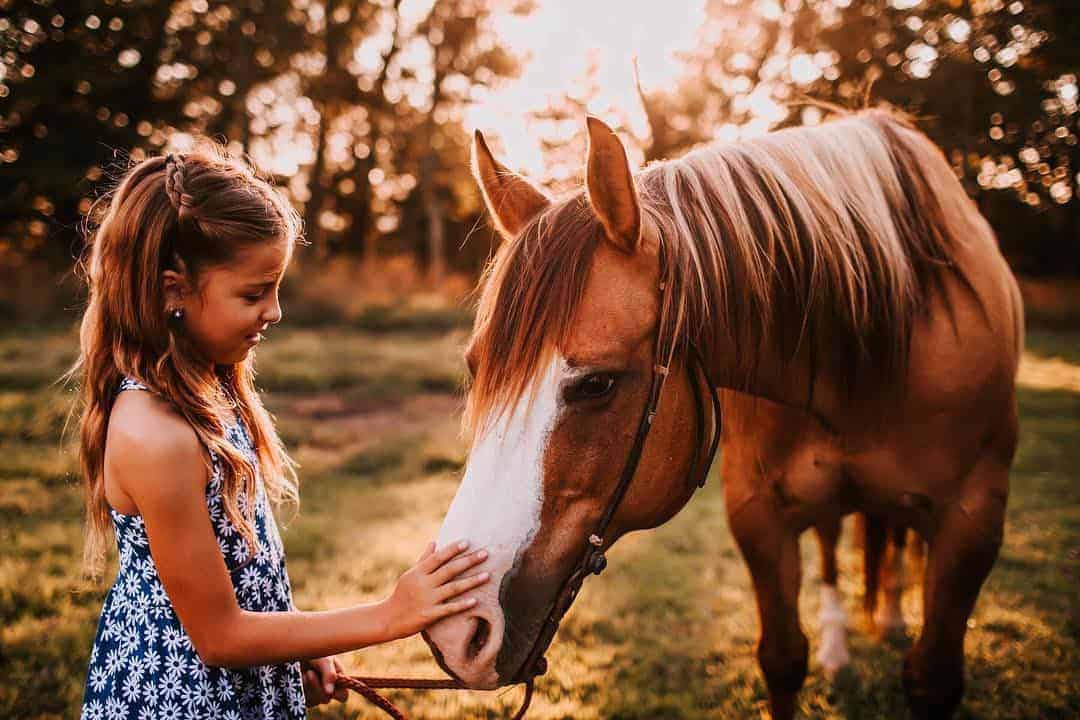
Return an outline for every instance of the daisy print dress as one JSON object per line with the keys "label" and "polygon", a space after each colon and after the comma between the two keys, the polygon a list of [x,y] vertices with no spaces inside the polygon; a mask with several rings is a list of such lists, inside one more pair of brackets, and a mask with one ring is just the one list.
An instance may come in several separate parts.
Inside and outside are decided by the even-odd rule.
{"label": "daisy print dress", "polygon": [[[110,510],[120,555],[116,580],[106,596],[90,658],[81,716],[82,720],[288,720],[305,717],[305,701],[298,662],[234,669],[206,666],[198,656],[163,587],[149,548],[147,533],[141,517]],[[221,491],[221,470],[218,458],[211,453],[212,473],[206,491],[207,508],[241,608],[250,611],[286,611],[292,608],[291,589],[286,569],[282,542],[263,487],[259,482],[253,510],[259,549],[253,557],[249,546],[226,516]],[[256,451],[246,428],[240,423],[227,428],[227,440],[256,464]],[[119,390],[148,389],[136,382],[125,378]],[[246,497],[240,497],[240,508],[246,510]]]}

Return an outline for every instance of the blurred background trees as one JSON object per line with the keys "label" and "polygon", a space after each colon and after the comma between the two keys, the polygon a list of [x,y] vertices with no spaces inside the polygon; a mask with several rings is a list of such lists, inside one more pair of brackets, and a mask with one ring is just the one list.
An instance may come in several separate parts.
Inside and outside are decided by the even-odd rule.
{"label": "blurred background trees", "polygon": [[[474,273],[490,251],[490,233],[474,231],[481,212],[468,172],[469,113],[529,64],[548,61],[515,49],[499,32],[498,17],[529,15],[543,0],[374,0],[173,0],[0,0],[0,313],[37,313],[73,302],[67,290],[45,295],[71,267],[80,247],[78,219],[129,160],[189,146],[195,133],[217,138],[279,181],[303,213],[312,246],[302,256],[308,266],[352,258],[360,264],[407,257],[433,287],[449,272]],[[850,108],[883,99],[916,114],[997,229],[1013,266],[1026,275],[1080,274],[1077,117],[1080,22],[1070,4],[1048,0],[706,0],[696,43],[680,50],[678,74],[662,86],[641,85],[618,105],[599,106],[598,56],[591,55],[578,76],[565,78],[565,91],[521,112],[547,158],[542,182],[561,190],[580,181],[583,115],[592,111],[619,126],[639,162],[674,157],[700,143],[744,137],[792,124],[817,124],[828,117],[830,104]],[[610,23],[634,24],[632,3]]]}

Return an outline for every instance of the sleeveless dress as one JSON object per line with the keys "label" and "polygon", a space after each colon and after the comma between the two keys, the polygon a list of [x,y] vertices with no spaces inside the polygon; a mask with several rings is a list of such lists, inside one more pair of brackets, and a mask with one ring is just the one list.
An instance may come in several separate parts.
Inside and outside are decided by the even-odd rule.
{"label": "sleeveless dress", "polygon": [[[143,518],[110,510],[120,555],[117,576],[105,599],[90,659],[81,714],[82,720],[210,720],[289,720],[305,717],[306,711],[299,662],[235,669],[211,667],[203,663],[177,617],[162,584],[152,557]],[[212,472],[206,491],[207,507],[217,541],[229,570],[239,606],[248,611],[286,611],[292,608],[291,588],[286,569],[282,541],[264,489],[259,482],[253,511],[259,550],[252,558],[249,546],[225,514],[221,489],[222,479],[219,459],[211,452]],[[239,423],[227,428],[226,438],[257,467],[256,451],[246,427]],[[126,378],[117,391],[149,389]],[[247,497],[240,497],[240,508],[247,510]]]}

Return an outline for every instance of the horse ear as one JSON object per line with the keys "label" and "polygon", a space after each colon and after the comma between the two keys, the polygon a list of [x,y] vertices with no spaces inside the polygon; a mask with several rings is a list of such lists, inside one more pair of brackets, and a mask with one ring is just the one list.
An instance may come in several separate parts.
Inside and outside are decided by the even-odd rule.
{"label": "horse ear", "polygon": [[607,238],[618,247],[632,254],[638,247],[641,230],[641,217],[638,199],[625,150],[620,140],[608,126],[596,117],[588,116],[587,123],[589,140],[587,166],[587,192],[589,200],[603,227]]}
{"label": "horse ear", "polygon": [[516,236],[528,222],[550,204],[550,199],[521,176],[513,172],[495,160],[481,132],[477,130],[474,137],[472,157],[472,172],[481,190],[486,206],[494,220],[498,231],[506,240]]}

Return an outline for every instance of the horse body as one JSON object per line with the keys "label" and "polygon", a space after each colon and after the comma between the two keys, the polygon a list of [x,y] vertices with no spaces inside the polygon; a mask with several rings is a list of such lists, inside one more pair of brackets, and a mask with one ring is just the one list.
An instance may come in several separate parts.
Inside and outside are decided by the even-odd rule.
{"label": "horse body", "polygon": [[[710,382],[722,387],[722,474],[728,520],[753,579],[762,629],[758,651],[774,718],[790,718],[808,666],[808,643],[798,619],[799,534],[813,526],[823,544],[822,664],[831,671],[846,661],[844,607],[836,590],[835,545],[842,515],[859,510],[915,530],[928,542],[922,634],[904,662],[908,702],[919,717],[948,717],[962,696],[965,623],[1000,544],[1017,425],[1014,384],[1023,335],[1019,294],[991,232],[932,143],[903,121],[878,110],[814,130],[782,131],[742,148],[699,152],[631,177],[621,144],[607,128],[592,119],[586,193],[555,203],[495,162],[478,137],[475,170],[498,229],[508,239],[488,272],[468,359],[474,379],[466,421],[475,441],[465,477],[444,523],[441,541],[460,535],[494,548],[488,569],[496,579],[472,615],[439,623],[424,635],[444,668],[476,688],[516,681],[556,594],[600,516],[629,447],[655,362],[671,366],[642,460],[604,543],[666,521],[688,501],[695,488],[682,480],[702,456],[688,402],[693,378],[684,364],[687,341],[703,349]],[[502,514],[485,501],[504,497]]]}
{"label": "horse body", "polygon": [[[874,400],[837,404],[824,412],[828,425],[801,410],[735,391],[722,391],[725,429],[723,449],[725,490],[730,513],[762,493],[773,494],[785,510],[786,523],[801,532],[831,514],[866,511],[915,528],[925,537],[933,535],[939,511],[969,492],[993,492],[1005,499],[1006,484],[969,489],[964,481],[982,457],[995,457],[1007,468],[1015,448],[1017,427],[1014,402],[1014,380],[1019,357],[1018,295],[988,231],[974,241],[969,257],[974,262],[957,264],[979,293],[978,299],[963,282],[951,278],[946,284],[949,301],[937,298],[913,329],[911,361],[905,390],[899,403],[877,407]],[[827,389],[819,394],[838,397],[840,392]],[[752,468],[760,460],[768,466],[757,471]]]}
{"label": "horse body", "polygon": [[[801,566],[797,537],[808,528],[818,529],[825,565],[821,604],[822,645],[817,658],[832,673],[848,661],[844,633],[846,618],[836,594],[835,548],[842,515],[862,511],[897,528],[912,527],[929,542],[931,562],[924,586],[924,634],[906,663],[906,686],[917,717],[949,717],[961,694],[963,638],[968,613],[1000,544],[1008,486],[1008,472],[1018,436],[1013,384],[1019,355],[1019,300],[1012,281],[1003,284],[1008,296],[995,298],[1002,284],[992,279],[1001,267],[981,268],[974,264],[963,267],[974,286],[983,288],[984,305],[1007,310],[988,321],[981,306],[961,282],[950,284],[953,320],[943,306],[930,311],[916,327],[912,345],[934,350],[915,354],[903,403],[885,418],[867,418],[861,405],[848,415],[838,408],[835,433],[804,412],[742,393],[722,392],[725,428],[721,470],[729,523],[753,575],[763,631],[759,657],[768,682],[774,717],[791,717],[796,693],[806,673],[807,644],[799,623],[797,604]],[[883,632],[903,627],[898,601],[903,588],[901,556],[893,555],[885,607],[871,620]],[[997,263],[999,256],[991,244],[986,255]],[[832,535],[822,536],[821,528],[832,525]],[[948,593],[932,593],[945,582]]]}

